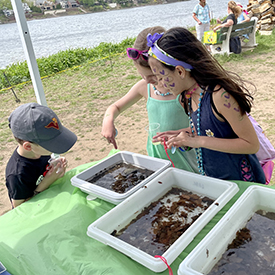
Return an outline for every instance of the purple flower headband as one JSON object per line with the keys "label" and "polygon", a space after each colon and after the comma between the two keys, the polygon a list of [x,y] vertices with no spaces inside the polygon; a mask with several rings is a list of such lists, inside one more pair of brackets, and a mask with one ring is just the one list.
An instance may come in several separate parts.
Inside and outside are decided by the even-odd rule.
{"label": "purple flower headband", "polygon": [[147,35],[147,46],[152,47],[153,47],[155,42],[160,38],[162,37],[164,33],[160,33],[160,34],[158,33],[156,33],[152,35],[150,34]]}
{"label": "purple flower headband", "polygon": [[170,55],[160,48],[157,44],[158,39],[160,39],[163,35],[163,33],[159,34],[160,33],[155,33],[154,35],[148,34],[147,37],[147,44],[150,48],[148,52],[148,55],[154,58],[167,65],[173,66],[175,67],[179,65],[186,69],[188,71],[189,71],[194,68],[189,64],[179,60]]}

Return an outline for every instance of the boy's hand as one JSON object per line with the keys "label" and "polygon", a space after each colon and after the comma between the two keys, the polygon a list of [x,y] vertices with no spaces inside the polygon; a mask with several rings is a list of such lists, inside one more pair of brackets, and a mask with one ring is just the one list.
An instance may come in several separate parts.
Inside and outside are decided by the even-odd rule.
{"label": "boy's hand", "polygon": [[48,177],[52,179],[50,180],[55,180],[59,178],[63,177],[66,171],[67,163],[67,161],[65,157],[61,157],[53,161],[50,165],[48,169],[49,169],[48,173],[45,176],[46,179]]}
{"label": "boy's hand", "polygon": [[58,179],[64,176],[66,170],[67,164],[67,159],[66,161],[65,157],[60,157],[51,163],[51,165],[47,168],[49,169],[47,173],[34,191],[37,193],[39,193],[45,190],[54,182]]}

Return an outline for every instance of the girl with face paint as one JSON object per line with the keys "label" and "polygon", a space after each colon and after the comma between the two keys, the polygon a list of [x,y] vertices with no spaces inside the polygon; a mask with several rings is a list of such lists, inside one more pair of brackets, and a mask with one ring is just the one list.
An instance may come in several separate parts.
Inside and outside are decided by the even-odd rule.
{"label": "girl with face paint", "polygon": [[[201,174],[217,178],[229,180],[238,180],[265,183],[265,175],[255,154],[259,149],[259,142],[255,131],[247,115],[250,111],[253,99],[246,86],[239,76],[224,70],[192,33],[184,28],[173,28],[162,34],[153,36],[148,34],[147,40],[150,46],[149,53],[149,64],[158,81],[174,95],[182,95],[182,101],[189,119],[189,127],[180,131],[167,131],[156,135],[154,141],[161,141],[165,138],[168,148],[183,146],[189,146],[195,148],[198,167]],[[178,116],[170,120],[179,120]]]}
{"label": "girl with face paint", "polygon": [[[157,82],[157,78],[152,71],[148,63],[148,54],[147,35],[165,31],[164,28],[157,26],[158,27],[147,28],[140,32],[134,44],[133,48],[128,48],[127,51],[128,57],[132,59],[137,70],[143,79],[137,82],[130,90],[127,94],[111,105],[107,108],[103,122],[101,134],[117,149],[115,124],[115,119],[124,111],[143,98],[147,101],[146,107],[148,114],[149,123],[160,123],[160,131],[172,130],[176,130],[188,127],[189,121],[180,99],[182,95],[174,95],[166,88],[162,84]],[[169,149],[168,152],[169,156],[176,167],[185,170],[198,173],[195,151],[183,152],[178,150],[173,154]],[[164,147],[161,144],[157,145],[153,145],[151,139],[148,137],[147,144],[147,155],[168,160]],[[176,117],[181,117],[180,120],[171,121],[171,117]],[[144,128],[147,123],[144,121]]]}

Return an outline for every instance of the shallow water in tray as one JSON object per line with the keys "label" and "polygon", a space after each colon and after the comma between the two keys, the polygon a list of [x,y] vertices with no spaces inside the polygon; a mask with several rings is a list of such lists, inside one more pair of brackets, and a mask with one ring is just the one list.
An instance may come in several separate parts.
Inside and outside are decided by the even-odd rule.
{"label": "shallow water in tray", "polygon": [[178,188],[173,188],[160,199],[151,203],[148,207],[144,208],[140,214],[134,219],[123,229],[118,232],[115,231],[111,234],[122,240],[140,249],[153,256],[156,255],[162,255],[191,225],[214,201],[206,197],[191,193]]}
{"label": "shallow water in tray", "polygon": [[219,261],[208,275],[216,275],[220,274],[225,275],[275,275],[275,213],[258,210],[248,222],[245,227],[238,231],[235,238],[232,243],[228,246],[227,250]]}
{"label": "shallow water in tray", "polygon": [[128,163],[120,162],[111,167],[103,170],[96,174],[92,177],[86,180],[86,181],[116,192],[119,193],[124,193],[128,191],[155,172],[144,168],[138,167]]}

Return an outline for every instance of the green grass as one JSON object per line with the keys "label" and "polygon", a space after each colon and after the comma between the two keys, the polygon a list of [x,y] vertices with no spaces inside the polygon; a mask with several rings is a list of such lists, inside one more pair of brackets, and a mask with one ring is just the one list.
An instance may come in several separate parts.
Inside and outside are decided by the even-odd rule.
{"label": "green grass", "polygon": [[[100,43],[98,47],[92,48],[87,48],[69,49],[65,51],[61,51],[56,54],[52,55],[48,57],[38,58],[37,62],[41,78],[45,77],[61,72],[70,68],[74,68],[74,70],[77,70],[76,66],[91,62],[97,62],[97,66],[106,64],[104,59],[110,60],[115,55],[125,52],[126,48],[131,46],[134,42],[134,38],[128,38],[119,43]],[[31,80],[27,64],[27,61],[12,64],[1,70],[0,79],[0,89],[11,86],[6,80],[3,73],[4,72],[12,86],[18,84],[26,82]],[[111,70],[108,67],[107,70]]]}
{"label": "green grass", "polygon": [[[67,75],[70,76],[79,70],[79,66],[84,64],[91,63],[95,66],[103,66],[102,75],[98,79],[98,81],[104,83],[108,78],[108,74],[111,74],[116,65],[112,61],[115,57],[117,55],[125,53],[125,49],[133,45],[135,38],[128,38],[119,43],[102,43],[98,46],[94,48],[87,48],[69,49],[65,51],[61,51],[48,57],[38,58],[37,62],[41,78],[44,78],[53,75],[58,79],[57,73],[67,70]],[[251,51],[245,51],[238,55],[233,54],[229,55],[216,55],[215,57],[222,65],[231,61],[242,61],[248,56],[257,54],[261,56],[262,55],[269,52],[274,51],[275,43],[275,29],[272,34],[273,35],[267,36],[261,35],[257,33],[256,35],[256,39],[258,46]],[[1,70],[0,77],[0,90],[10,86],[6,80],[3,73],[7,76],[11,86],[18,85],[23,85],[31,80],[27,64],[27,61],[12,64]],[[89,77],[93,77],[89,73],[89,68],[87,72],[81,72]],[[110,62],[110,66],[105,66],[106,60]],[[59,86],[63,86],[65,83],[58,82]],[[195,28],[189,27],[190,31],[191,31]],[[263,61],[259,56],[259,62]],[[128,62],[127,67],[132,66]],[[137,76],[126,76],[134,78]],[[126,74],[122,72],[122,76]],[[75,82],[74,85],[78,85]]]}

